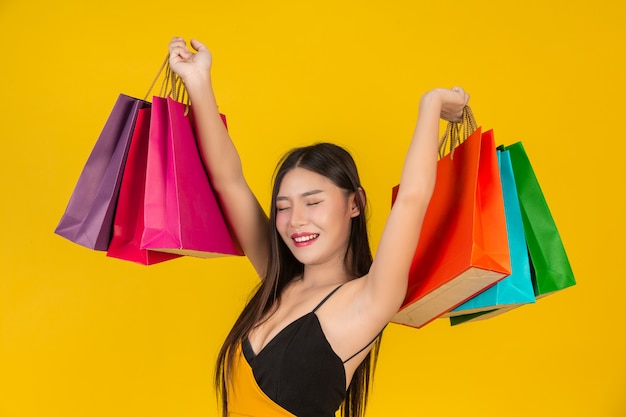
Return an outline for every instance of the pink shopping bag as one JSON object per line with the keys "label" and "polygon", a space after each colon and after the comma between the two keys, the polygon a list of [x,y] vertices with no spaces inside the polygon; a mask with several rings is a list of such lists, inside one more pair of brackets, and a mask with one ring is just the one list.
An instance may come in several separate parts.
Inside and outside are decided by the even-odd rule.
{"label": "pink shopping bag", "polygon": [[215,193],[211,185],[203,164],[189,117],[185,113],[186,106],[170,98],[155,97],[153,98],[149,137],[144,206],[144,229],[141,241],[141,248],[146,249],[205,258],[224,255],[243,255],[241,250],[231,234]]}

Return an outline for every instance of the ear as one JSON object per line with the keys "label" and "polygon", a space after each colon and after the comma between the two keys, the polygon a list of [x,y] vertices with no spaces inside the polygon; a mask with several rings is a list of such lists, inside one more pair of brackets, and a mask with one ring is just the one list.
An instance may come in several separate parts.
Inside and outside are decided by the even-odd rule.
{"label": "ear", "polygon": [[351,194],[349,202],[351,206],[351,217],[353,218],[359,216],[361,212],[357,199],[359,199],[362,203],[363,208],[366,202],[365,192],[360,186],[356,192]]}

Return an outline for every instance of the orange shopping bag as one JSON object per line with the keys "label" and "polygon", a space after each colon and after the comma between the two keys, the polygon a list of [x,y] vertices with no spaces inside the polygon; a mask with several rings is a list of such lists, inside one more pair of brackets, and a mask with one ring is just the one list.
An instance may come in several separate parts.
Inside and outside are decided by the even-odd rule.
{"label": "orange shopping bag", "polygon": [[[425,216],[418,244],[411,267],[407,294],[403,305],[392,321],[397,323],[419,328],[423,326],[509,275],[511,270],[502,188],[499,174],[493,130],[482,133],[479,127],[462,143],[454,149],[453,155],[449,154],[438,161],[436,186]],[[394,200],[397,193],[397,185],[393,193]]]}

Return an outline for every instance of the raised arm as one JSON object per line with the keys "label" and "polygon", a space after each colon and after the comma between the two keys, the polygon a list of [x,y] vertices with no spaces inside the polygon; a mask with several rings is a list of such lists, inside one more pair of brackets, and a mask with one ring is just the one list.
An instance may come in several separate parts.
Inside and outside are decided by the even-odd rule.
{"label": "raised arm", "polygon": [[382,323],[387,323],[400,308],[406,294],[409,271],[420,233],[422,224],[435,184],[440,117],[446,120],[460,121],[463,109],[470,97],[460,88],[456,87],[452,89],[436,89],[424,94],[420,102],[418,119],[402,170],[400,185],[397,196],[384,229],[375,259],[363,287],[364,303],[370,310],[373,320]]}
{"label": "raised arm", "polygon": [[206,168],[229,223],[238,241],[257,272],[262,278],[265,274],[269,250],[268,235],[268,218],[245,180],[239,155],[220,117],[212,86],[211,77],[212,56],[209,50],[199,41],[191,40],[191,46],[196,52],[191,52],[183,38],[173,38],[169,46],[171,68],[183,79],[192,104],[193,118],[199,146]]}

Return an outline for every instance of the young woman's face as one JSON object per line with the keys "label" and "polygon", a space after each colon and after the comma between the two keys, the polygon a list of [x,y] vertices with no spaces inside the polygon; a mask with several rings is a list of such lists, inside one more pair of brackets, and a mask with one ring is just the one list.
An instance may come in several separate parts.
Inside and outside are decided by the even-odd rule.
{"label": "young woman's face", "polygon": [[296,258],[305,265],[317,265],[329,262],[336,262],[342,265],[349,239],[351,223],[351,219],[359,214],[354,193],[350,194],[339,188],[326,177],[302,168],[295,168],[288,172],[281,182],[276,200],[276,227],[283,240]]}

